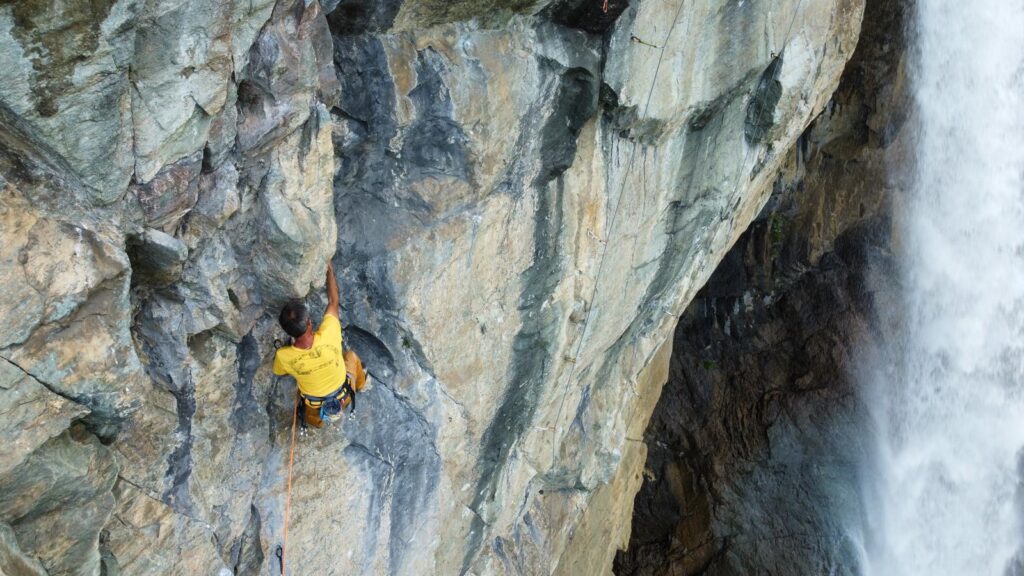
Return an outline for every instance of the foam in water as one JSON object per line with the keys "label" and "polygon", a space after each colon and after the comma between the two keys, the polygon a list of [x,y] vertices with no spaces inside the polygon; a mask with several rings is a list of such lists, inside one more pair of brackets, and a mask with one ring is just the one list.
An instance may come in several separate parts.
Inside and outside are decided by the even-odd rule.
{"label": "foam in water", "polygon": [[1010,566],[1024,543],[1021,478],[1018,464],[1024,444],[1024,0],[918,0],[912,77],[918,123],[913,193],[901,217],[905,336],[896,371],[900,376],[881,385],[874,400],[879,417],[881,439],[874,498],[867,506],[875,532],[869,535],[866,571],[873,576],[1005,575],[1019,572]]}

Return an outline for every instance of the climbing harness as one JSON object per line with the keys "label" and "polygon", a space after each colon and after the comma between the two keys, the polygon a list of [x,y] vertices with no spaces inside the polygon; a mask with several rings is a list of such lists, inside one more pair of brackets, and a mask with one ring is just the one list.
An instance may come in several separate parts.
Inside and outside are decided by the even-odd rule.
{"label": "climbing harness", "polygon": [[297,413],[297,417],[299,421],[299,437],[304,438],[308,435],[308,425],[305,411],[304,402],[298,401],[295,406],[295,410]]}
{"label": "climbing harness", "polygon": [[[299,393],[301,397],[311,407],[320,407],[319,416],[324,422],[331,423],[339,419],[343,408],[347,406],[350,414],[354,413],[355,407],[356,393],[351,384],[352,374],[347,372],[345,381],[336,391],[321,397]],[[301,422],[300,436],[307,436],[308,428],[304,410],[300,410],[302,403],[300,402],[295,409],[300,412],[298,417]],[[279,349],[286,344],[280,339],[276,338],[272,341],[275,349]]]}
{"label": "climbing harness", "polygon": [[300,394],[308,406],[315,407],[319,407],[320,418],[326,422],[332,422],[338,419],[342,413],[343,407],[348,406],[350,414],[355,412],[355,392],[351,384],[351,374],[346,374],[345,382],[335,391],[323,397],[304,394]]}

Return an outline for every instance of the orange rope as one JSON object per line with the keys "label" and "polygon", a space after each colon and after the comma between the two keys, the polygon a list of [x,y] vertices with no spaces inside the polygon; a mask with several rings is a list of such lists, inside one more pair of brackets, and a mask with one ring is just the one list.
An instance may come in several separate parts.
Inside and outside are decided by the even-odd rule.
{"label": "orange rope", "polygon": [[295,408],[293,411],[293,418],[291,428],[291,436],[290,451],[287,480],[286,505],[285,509],[283,527],[283,540],[281,554],[281,572],[282,576],[286,575],[286,559],[288,528],[288,523],[290,512],[290,505],[292,486],[292,472],[294,460],[295,437],[297,416],[301,399],[297,391]]}

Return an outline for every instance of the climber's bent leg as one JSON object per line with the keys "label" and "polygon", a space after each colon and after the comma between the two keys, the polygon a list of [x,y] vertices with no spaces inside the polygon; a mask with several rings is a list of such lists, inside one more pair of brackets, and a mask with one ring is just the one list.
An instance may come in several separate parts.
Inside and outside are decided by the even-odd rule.
{"label": "climber's bent leg", "polygon": [[344,359],[347,371],[352,375],[352,386],[355,391],[361,391],[364,387],[366,383],[366,373],[363,367],[361,360],[355,352],[347,349],[344,353]]}

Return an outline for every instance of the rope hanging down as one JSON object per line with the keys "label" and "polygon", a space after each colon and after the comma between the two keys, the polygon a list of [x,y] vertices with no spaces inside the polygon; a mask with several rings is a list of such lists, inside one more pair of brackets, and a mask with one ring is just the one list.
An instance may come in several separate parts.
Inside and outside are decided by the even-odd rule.
{"label": "rope hanging down", "polygon": [[290,506],[292,487],[292,477],[294,458],[296,435],[296,425],[298,412],[301,407],[301,397],[297,392],[291,427],[291,433],[287,479],[286,498],[285,509],[283,519],[283,536],[282,545],[278,551],[278,556],[280,567],[280,572],[282,576],[286,575],[286,559],[287,549],[288,527],[290,512]]}
{"label": "rope hanging down", "polygon": [[[304,408],[301,394],[297,390],[296,399],[291,426],[289,456],[287,475],[286,500],[283,519],[282,538],[282,544],[276,548],[275,554],[278,558],[281,576],[286,576],[287,541],[290,512],[290,508],[294,459],[295,451],[297,422],[299,411]],[[369,370],[364,368],[365,372],[376,382],[385,385],[386,383]],[[354,393],[352,399],[353,407],[355,400]]]}

